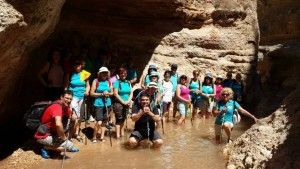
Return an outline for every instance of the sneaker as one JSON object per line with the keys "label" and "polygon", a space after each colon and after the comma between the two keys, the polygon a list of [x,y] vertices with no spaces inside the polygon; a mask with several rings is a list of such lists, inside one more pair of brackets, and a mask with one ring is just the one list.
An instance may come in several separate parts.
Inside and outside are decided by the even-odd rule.
{"label": "sneaker", "polygon": [[42,158],[47,159],[49,159],[50,158],[49,153],[46,149],[42,148],[41,150],[41,154]]}
{"label": "sneaker", "polygon": [[67,151],[71,152],[78,152],[79,150],[79,149],[73,146],[72,148]]}
{"label": "sneaker", "polygon": [[94,122],[95,120],[92,115],[89,117],[89,122]]}
{"label": "sneaker", "polygon": [[93,139],[92,142],[93,143],[97,143],[97,139]]}

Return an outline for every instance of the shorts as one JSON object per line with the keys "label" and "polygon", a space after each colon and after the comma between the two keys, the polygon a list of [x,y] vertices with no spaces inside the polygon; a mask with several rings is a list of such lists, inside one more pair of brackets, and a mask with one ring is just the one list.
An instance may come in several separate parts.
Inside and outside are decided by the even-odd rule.
{"label": "shorts", "polygon": [[[130,136],[130,137],[134,137],[138,142],[144,140],[144,139],[148,139],[148,137],[147,133],[144,133],[136,130],[132,132]],[[152,131],[154,132],[150,132],[149,140],[154,141],[160,139],[161,139],[161,138],[160,134],[156,131]]]}
{"label": "shorts", "polygon": [[180,114],[180,115],[185,116],[187,115],[188,108],[187,104],[182,102],[178,102],[178,110]]}
{"label": "shorts", "polygon": [[199,108],[202,112],[203,111],[211,112],[213,107],[215,103],[214,101],[209,102],[209,100],[207,99],[201,99],[199,103]]}
{"label": "shorts", "polygon": [[163,113],[168,112],[171,106],[171,102],[163,102],[162,106],[163,104]]}
{"label": "shorts", "polygon": [[199,99],[192,99],[193,108],[196,108],[200,109],[201,105],[201,101],[202,99],[197,98]]}
{"label": "shorts", "polygon": [[41,139],[37,139],[37,143],[54,148],[63,147],[67,149],[67,150],[71,150],[74,146],[74,144],[70,141],[68,140],[64,141],[60,140],[57,136],[55,136],[50,135],[45,138]]}
{"label": "shorts", "polygon": [[107,107],[108,111],[107,109],[106,111],[106,107],[95,107],[95,117],[96,121],[107,121],[109,116],[110,111],[110,107],[111,106]]}
{"label": "shorts", "polygon": [[81,116],[81,112],[83,112],[82,109],[83,98],[81,99],[74,97],[73,98],[71,102],[71,106],[70,106],[73,111],[74,111],[78,118],[82,117]]}
{"label": "shorts", "polygon": [[[215,134],[216,136],[220,136],[221,134],[221,132],[222,126],[220,125],[215,124],[215,128],[214,126],[215,130]],[[233,126],[233,123],[229,122],[224,122],[223,126],[224,124],[224,126],[229,126],[227,127],[233,128],[234,124]]]}
{"label": "shorts", "polygon": [[116,124],[116,125],[120,125],[120,124],[124,123],[125,120],[127,116],[127,109],[130,109],[126,106],[121,104],[122,103],[116,102],[115,102],[113,106],[113,110],[115,114]]}

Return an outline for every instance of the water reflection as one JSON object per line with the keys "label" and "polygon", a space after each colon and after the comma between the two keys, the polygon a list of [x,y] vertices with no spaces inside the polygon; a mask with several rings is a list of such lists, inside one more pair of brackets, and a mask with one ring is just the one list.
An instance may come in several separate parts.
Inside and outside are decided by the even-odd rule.
{"label": "water reflection", "polygon": [[[109,138],[107,137],[106,142],[93,144],[90,142],[86,145],[78,143],[81,152],[74,154],[68,153],[71,159],[66,160],[64,164],[65,168],[81,168],[85,169],[98,168],[112,168],[110,169],[119,168],[146,168],[160,168],[170,169],[185,168],[191,169],[196,168],[212,168],[216,169],[221,168],[225,168],[226,161],[222,155],[222,149],[225,144],[220,145],[216,145],[214,141],[214,119],[204,121],[198,120],[199,121],[194,121],[192,126],[190,121],[186,121],[181,127],[172,122],[165,123],[165,133],[163,136],[161,127],[158,129],[164,140],[164,144],[160,150],[150,150],[146,147],[141,146],[137,149],[133,150],[128,150],[124,144],[127,139],[125,137],[120,140],[113,139],[113,147],[110,147]],[[59,160],[45,160],[34,168],[47,168],[51,169],[60,167],[61,161]],[[241,122],[237,127],[234,128],[233,135],[233,139],[240,135],[245,129],[248,126]],[[128,127],[133,129],[133,123],[129,123]]]}

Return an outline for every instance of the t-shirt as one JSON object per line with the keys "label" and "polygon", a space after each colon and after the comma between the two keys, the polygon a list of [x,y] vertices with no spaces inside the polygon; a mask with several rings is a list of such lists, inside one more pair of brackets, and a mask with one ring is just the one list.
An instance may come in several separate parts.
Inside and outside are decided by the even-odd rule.
{"label": "t-shirt", "polygon": [[177,87],[178,81],[178,75],[176,72],[175,74],[171,74],[170,81],[172,82],[173,88],[172,92],[175,93]]}
{"label": "t-shirt", "polygon": [[[104,93],[102,92],[107,91],[109,93],[111,92],[110,87],[110,82],[106,80],[107,81],[99,81],[97,79],[94,80],[97,82],[98,81],[98,82],[98,86],[96,90],[94,91],[97,93]],[[106,98],[102,97],[96,97],[95,101],[94,102],[94,106],[96,107],[100,107],[111,106],[111,98],[109,97]],[[105,104],[104,102],[105,99]]]}
{"label": "t-shirt", "polygon": [[129,81],[135,79],[133,78],[137,78],[137,72],[133,69],[130,68],[129,70],[128,68],[126,80],[128,80]]}
{"label": "t-shirt", "polygon": [[242,83],[240,83],[236,81],[234,81],[232,85],[232,90],[233,90],[235,95],[237,95],[241,96],[242,94],[242,86],[243,88]]}
{"label": "t-shirt", "polygon": [[[145,113],[143,116],[139,118],[140,119],[136,121],[135,124],[134,130],[137,131],[138,131],[143,135],[147,135],[148,131],[147,123],[149,123],[149,127],[151,134],[155,129],[155,122],[149,115],[145,115]],[[132,109],[132,114],[136,114],[140,111],[141,107],[137,105],[134,105]],[[155,107],[151,110],[155,115],[159,115],[159,112],[157,107]]]}
{"label": "t-shirt", "polygon": [[74,73],[72,74],[71,75],[71,76],[69,84],[69,90],[73,92],[73,97],[75,97],[79,99],[83,99],[85,93],[86,87],[86,82],[80,78],[80,73]]}
{"label": "t-shirt", "polygon": [[191,90],[200,90],[200,86],[201,84],[199,80],[196,81],[191,81],[189,85],[190,93],[192,99],[201,99],[201,98],[200,94],[197,94]]}
{"label": "t-shirt", "polygon": [[66,117],[70,117],[71,113],[71,111],[70,107],[65,107],[65,106],[62,108],[61,104],[56,103],[51,105],[47,108],[46,109],[41,118],[41,123],[46,125],[50,130],[50,133],[48,133],[45,133],[45,135],[40,134],[42,133],[36,132],[34,137],[39,139],[41,138],[45,138],[50,135],[51,132],[52,133],[56,133],[56,128],[55,117],[59,116],[63,118],[62,119]]}
{"label": "t-shirt", "polygon": [[118,94],[121,98],[124,101],[128,101],[129,99],[129,98],[131,91],[131,83],[130,85],[129,81],[125,80],[126,81],[116,80],[113,85],[114,90],[115,89],[118,89]]}
{"label": "t-shirt", "polygon": [[167,81],[169,82],[163,80],[162,84],[163,88],[163,92],[162,94],[163,94],[162,98],[163,102],[171,102],[172,100],[172,94],[173,86],[171,81]]}
{"label": "t-shirt", "polygon": [[224,108],[226,107],[227,109],[225,113],[225,114],[217,116],[215,122],[215,124],[220,125],[223,123],[221,122],[229,122],[233,123],[233,119],[234,109],[236,109],[240,108],[240,104],[239,106],[238,102],[231,100],[229,100],[229,101],[225,103],[224,101],[219,101],[216,106],[216,109],[220,111],[225,109]]}
{"label": "t-shirt", "polygon": [[232,88],[232,86],[234,82],[234,80],[232,79],[225,79],[222,83],[223,87],[227,87]]}

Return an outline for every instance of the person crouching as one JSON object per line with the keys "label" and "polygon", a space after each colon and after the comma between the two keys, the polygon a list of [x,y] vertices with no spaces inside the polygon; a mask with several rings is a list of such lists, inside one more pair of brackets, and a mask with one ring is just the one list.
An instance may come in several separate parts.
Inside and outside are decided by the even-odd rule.
{"label": "person crouching", "polygon": [[140,104],[134,106],[132,110],[132,119],[135,123],[134,131],[131,134],[129,140],[129,144],[131,148],[133,148],[137,147],[140,141],[147,139],[153,142],[153,146],[154,148],[158,148],[163,144],[163,140],[161,138],[159,134],[155,129],[155,122],[158,122],[157,123],[161,120],[159,114],[157,107],[150,108],[150,97],[147,93],[142,93],[139,100]]}
{"label": "person crouching", "polygon": [[36,142],[44,146],[41,150],[41,156],[46,159],[50,157],[47,150],[54,150],[59,152],[63,152],[65,148],[68,152],[77,152],[79,151],[69,139],[68,141],[68,137],[65,132],[64,127],[68,129],[68,125],[70,120],[71,115],[71,111],[70,106],[73,96],[71,91],[67,90],[62,95],[60,99],[49,106],[45,110],[41,118],[41,124],[37,130],[34,137],[36,138]]}

